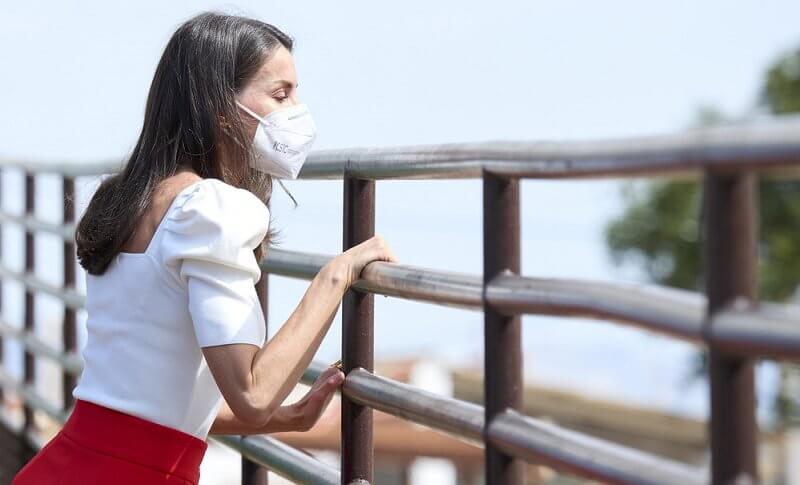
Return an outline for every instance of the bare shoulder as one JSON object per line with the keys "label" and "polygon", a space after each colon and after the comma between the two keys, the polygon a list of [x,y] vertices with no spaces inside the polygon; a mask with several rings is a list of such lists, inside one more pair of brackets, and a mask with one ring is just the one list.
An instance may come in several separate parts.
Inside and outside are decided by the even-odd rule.
{"label": "bare shoulder", "polygon": [[188,170],[184,170],[176,173],[160,182],[153,192],[153,196],[149,207],[148,212],[155,221],[157,225],[177,195],[185,188],[198,181],[204,179],[196,173]]}
{"label": "bare shoulder", "polygon": [[202,179],[197,173],[187,170],[185,171],[181,171],[161,181],[156,189],[154,193],[154,200],[160,197],[165,197],[168,201],[167,206],[178,193],[186,187]]}

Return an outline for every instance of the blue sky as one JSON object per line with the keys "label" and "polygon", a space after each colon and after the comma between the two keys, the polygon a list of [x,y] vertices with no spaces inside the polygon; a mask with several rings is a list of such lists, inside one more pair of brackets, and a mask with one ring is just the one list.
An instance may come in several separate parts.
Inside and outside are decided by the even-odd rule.
{"label": "blue sky", "polygon": [[[667,132],[685,128],[700,105],[713,105],[733,115],[752,109],[764,68],[786,49],[800,45],[800,2],[780,1],[701,2],[571,1],[420,2],[133,2],[125,3],[93,2],[7,2],[0,6],[0,58],[4,74],[0,80],[0,156],[75,161],[121,159],[131,149],[140,130],[145,98],[155,65],[168,38],[181,22],[201,10],[216,9],[253,16],[277,25],[295,38],[300,98],[309,105],[320,129],[316,149],[511,139],[581,139]],[[634,330],[586,320],[524,317],[526,378],[696,415],[705,414],[705,387],[680,388],[689,346]],[[612,268],[602,242],[602,227],[620,210],[619,181],[526,181],[522,182],[523,270],[527,275],[642,280],[636,270]],[[475,273],[481,270],[481,197],[479,181],[379,182],[377,231],[386,237],[403,263]],[[378,297],[376,301],[376,357],[419,355],[480,364],[482,314]],[[287,248],[329,253],[341,251],[341,188],[338,182],[291,181],[286,184],[301,204],[296,210],[280,188],[273,199],[273,211]],[[270,313],[272,335],[300,299],[308,283],[273,277]],[[4,257],[12,267],[19,267],[21,233],[11,230],[3,233]],[[317,357],[336,360],[340,349],[340,322],[338,318]],[[56,241],[41,240],[38,245],[54,282],[59,281],[60,259],[46,254],[59,248]],[[19,178],[6,177],[1,201],[9,209],[20,209]],[[39,204],[41,217],[59,220],[58,200],[45,193]],[[91,193],[94,180],[84,178],[78,183],[84,201]],[[6,307],[12,321],[19,322],[18,309]],[[59,313],[43,301],[42,315]],[[766,368],[762,382],[769,383],[772,375]],[[58,187],[45,177],[42,186]]]}

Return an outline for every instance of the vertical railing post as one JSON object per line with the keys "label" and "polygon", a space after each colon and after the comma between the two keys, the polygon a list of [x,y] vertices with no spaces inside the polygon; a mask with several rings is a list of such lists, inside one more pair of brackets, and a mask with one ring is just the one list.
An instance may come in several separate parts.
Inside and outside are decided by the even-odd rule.
{"label": "vertical railing post", "polygon": [[[74,237],[63,242],[63,287],[67,290],[75,290],[76,285],[75,260],[76,249]],[[62,330],[63,348],[65,352],[77,352],[76,316],[76,310],[65,304]],[[75,223],[75,182],[73,177],[63,176],[62,181],[63,207],[63,226],[67,227]],[[63,390],[63,409],[65,413],[74,403],[72,392],[77,383],[77,377],[64,369],[62,376]]]}
{"label": "vertical railing post", "polygon": [[[485,476],[487,485],[522,485],[525,481],[525,464],[521,461],[503,453],[488,442],[488,430],[495,416],[509,408],[520,410],[522,406],[522,360],[520,315],[502,315],[488,306],[484,298],[484,365],[485,443]],[[520,274],[520,228],[519,179],[499,177],[487,172],[483,172],[483,278],[484,292],[489,283],[499,274],[506,271],[516,274]]]}
{"label": "vertical railing post", "polygon": [[[373,483],[373,431],[372,408],[354,403],[343,394],[341,400],[341,477],[343,485]],[[342,361],[345,374],[358,367],[373,371],[373,294],[349,290],[344,296],[342,306]],[[375,181],[358,179],[345,175],[343,182],[343,249],[346,250],[374,236],[375,218]]]}
{"label": "vertical railing post", "polygon": [[[241,481],[242,485],[268,485],[268,470],[264,467],[243,456],[241,458]],[[265,325],[266,338],[269,339],[268,324],[268,305],[269,273],[262,269],[261,277],[256,285],[256,291],[264,317]]]}
{"label": "vertical railing post", "polygon": [[[24,317],[24,332],[34,334],[35,311],[35,291],[26,285],[25,290]],[[32,275],[35,270],[35,253],[34,232],[27,229],[24,233],[25,247],[25,260],[24,271],[26,275]],[[31,217],[35,216],[35,177],[33,173],[25,172],[25,215]],[[24,353],[24,386],[33,387],[35,382],[35,356],[25,348]],[[24,407],[24,433],[30,432],[33,427],[33,409],[25,402]]]}
{"label": "vertical railing post", "polygon": [[[707,323],[717,311],[732,304],[748,306],[755,302],[756,294],[757,187],[753,173],[718,174],[707,170],[704,181],[706,220],[706,291],[708,300]],[[757,483],[757,427],[755,413],[754,367],[752,359],[726,355],[709,346],[709,370],[711,411],[710,415],[711,463],[712,480],[714,484],[745,483]]]}

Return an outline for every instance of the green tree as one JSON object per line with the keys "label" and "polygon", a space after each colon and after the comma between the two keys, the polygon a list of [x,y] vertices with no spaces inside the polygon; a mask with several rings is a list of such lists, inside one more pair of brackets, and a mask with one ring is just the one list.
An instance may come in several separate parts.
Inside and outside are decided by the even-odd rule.
{"label": "green tree", "polygon": [[[698,239],[702,200],[699,180],[658,180],[647,182],[628,182],[623,186],[624,212],[606,226],[605,239],[613,261],[617,264],[633,264],[642,268],[654,283],[697,291],[703,291],[703,254]],[[759,181],[759,259],[758,264],[759,298],[773,301],[788,301],[797,295],[800,276],[800,205],[800,183],[791,180],[762,177]],[[773,114],[800,113],[800,48],[781,56],[766,72],[757,106]],[[783,386],[774,405],[777,416],[784,422],[795,414],[787,380],[798,372],[785,363],[782,367]],[[726,117],[712,108],[706,107],[699,110],[696,125],[707,125],[722,122]],[[705,375],[706,355],[703,351],[696,360],[695,375]]]}

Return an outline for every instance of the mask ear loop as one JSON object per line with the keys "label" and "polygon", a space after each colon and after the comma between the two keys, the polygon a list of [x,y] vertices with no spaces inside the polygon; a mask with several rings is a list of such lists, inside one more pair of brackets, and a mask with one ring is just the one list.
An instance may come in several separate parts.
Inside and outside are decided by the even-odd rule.
{"label": "mask ear loop", "polygon": [[263,121],[261,117],[260,117],[254,112],[239,102],[235,101],[236,104],[246,112],[254,118],[260,122],[262,122]]}
{"label": "mask ear loop", "polygon": [[[279,126],[277,126],[265,120],[271,113],[264,117],[260,117],[254,112],[248,108],[237,101],[235,103],[254,118],[260,123],[270,126],[271,128],[291,133],[302,136],[310,136],[306,133],[299,132],[294,130]],[[307,107],[304,102],[300,104],[284,109],[299,108],[305,111],[299,114],[302,116],[308,115],[310,114]]]}

